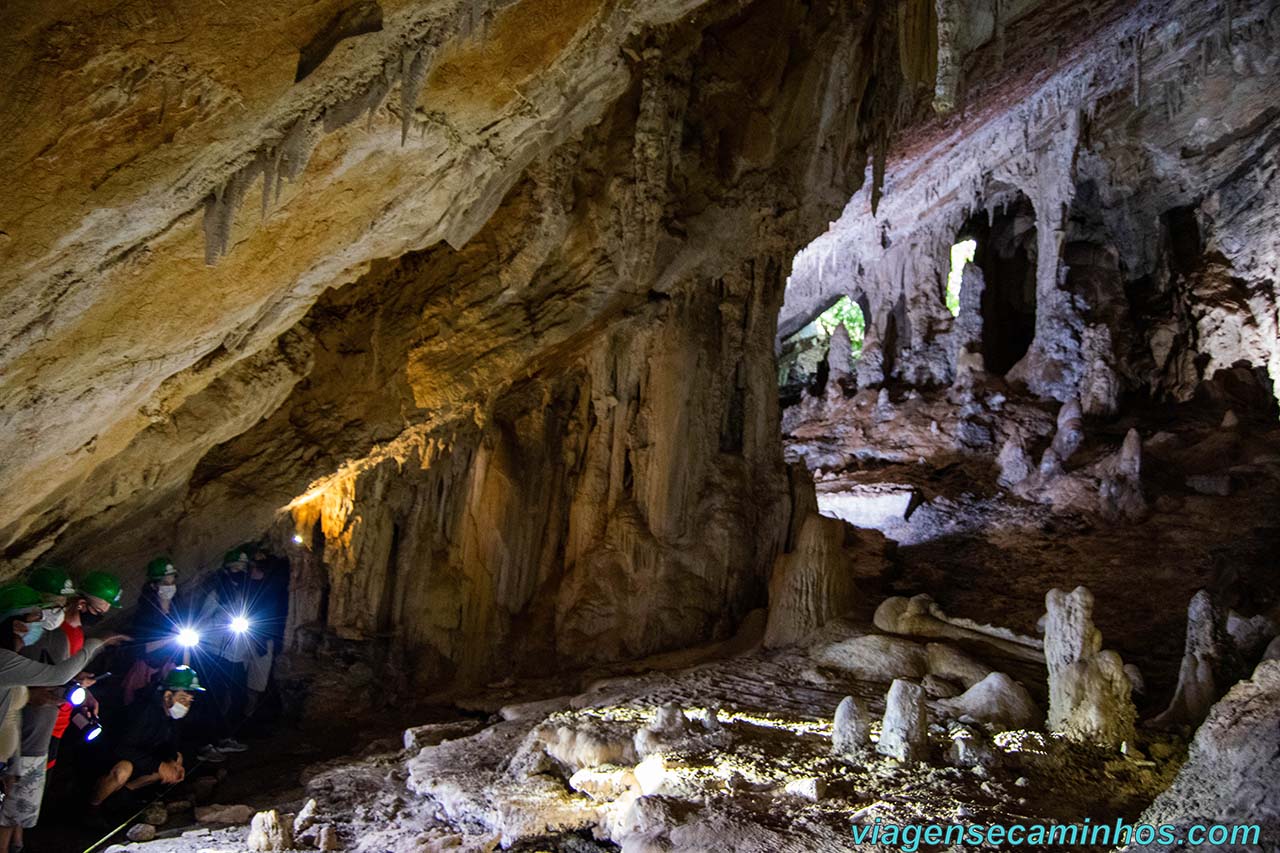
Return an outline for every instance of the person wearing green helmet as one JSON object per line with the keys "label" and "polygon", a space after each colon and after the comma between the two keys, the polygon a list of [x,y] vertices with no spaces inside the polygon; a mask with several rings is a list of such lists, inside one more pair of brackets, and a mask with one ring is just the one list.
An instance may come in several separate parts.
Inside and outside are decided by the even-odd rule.
{"label": "person wearing green helmet", "polygon": [[141,591],[129,632],[138,643],[137,656],[128,668],[122,686],[124,705],[129,707],[140,694],[150,689],[157,677],[177,662],[180,651],[174,643],[175,634],[188,623],[176,605],[177,582],[178,572],[172,560],[165,555],[153,559],[147,564],[145,572],[146,581]]}
{"label": "person wearing green helmet", "polygon": [[[67,636],[69,654],[74,655],[85,646],[85,627],[90,626],[113,608],[119,608],[122,595],[121,583],[115,575],[102,571],[88,572],[77,587],[76,595],[69,597],[65,610],[65,617],[59,629]],[[63,702],[51,736],[48,768],[55,767],[60,742],[70,724],[72,713],[72,705]],[[81,672],[77,677],[85,687],[90,687],[94,683],[93,673]],[[90,710],[96,713],[96,700],[90,695],[86,701]]]}
{"label": "person wearing green helmet", "polygon": [[30,626],[25,644],[29,646],[36,644],[45,633],[59,629],[65,618],[65,608],[69,598],[77,593],[69,574],[59,566],[43,566],[32,570],[26,582],[44,598],[42,619]]}
{"label": "person wearing green helmet", "polygon": [[[36,826],[42,805],[52,730],[57,721],[59,706],[66,694],[66,685],[55,687],[32,687],[28,689],[29,699],[21,714],[19,755],[15,758],[13,778],[8,796],[0,807],[0,851],[24,847],[24,830]],[[56,566],[40,566],[28,574],[27,583],[42,597],[42,617],[40,621],[28,623],[21,655],[44,664],[62,663],[70,657],[68,638],[59,628],[65,616],[67,597],[75,594],[76,590],[66,570]]]}
{"label": "person wearing green helmet", "polygon": [[148,701],[136,705],[126,725],[119,735],[111,740],[109,764],[95,786],[90,802],[91,820],[98,823],[110,822],[101,813],[109,799],[122,789],[135,791],[157,783],[176,784],[185,778],[184,758],[178,748],[179,738],[178,721],[185,717],[194,703],[197,695],[205,691],[195,670],[188,666],[179,666],[163,675]]}
{"label": "person wearing green helmet", "polygon": [[[15,759],[21,741],[18,711],[27,704],[29,687],[61,687],[71,682],[102,649],[117,645],[127,639],[122,635],[113,635],[103,639],[88,639],[76,653],[57,663],[46,663],[23,656],[21,652],[31,624],[41,619],[45,597],[26,584],[9,584],[0,588],[0,721],[0,762],[5,763],[7,775],[16,775],[19,766]],[[0,843],[8,845],[14,831],[14,826],[0,827]]]}

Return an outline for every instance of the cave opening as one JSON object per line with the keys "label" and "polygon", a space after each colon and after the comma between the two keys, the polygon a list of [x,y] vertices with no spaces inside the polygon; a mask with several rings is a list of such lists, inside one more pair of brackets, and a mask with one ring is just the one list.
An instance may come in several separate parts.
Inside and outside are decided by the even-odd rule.
{"label": "cave opening", "polygon": [[953,317],[957,317],[961,309],[961,297],[963,274],[965,265],[974,261],[978,242],[972,238],[960,240],[952,245],[949,254],[949,268],[946,283],[944,299],[947,308]]}
{"label": "cave opening", "polygon": [[947,280],[946,301],[954,317],[960,310],[960,286],[964,265],[960,260],[973,263],[982,274],[980,309],[982,321],[981,351],[987,372],[1004,375],[1026,355],[1035,337],[1036,325],[1036,287],[1037,241],[1035,209],[1026,194],[1016,193],[1013,197],[971,217],[959,231],[951,251],[951,265]]}
{"label": "cave opening", "polygon": [[862,354],[866,333],[868,310],[865,295],[855,299],[848,295],[841,295],[819,312],[810,323],[782,339],[778,356],[778,381],[780,404],[784,408],[798,404],[805,393],[821,395],[834,375],[848,385]]}

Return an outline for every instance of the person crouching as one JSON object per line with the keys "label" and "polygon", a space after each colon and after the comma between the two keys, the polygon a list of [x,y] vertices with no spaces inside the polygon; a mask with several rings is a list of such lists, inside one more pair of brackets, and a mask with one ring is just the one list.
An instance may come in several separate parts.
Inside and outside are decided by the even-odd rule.
{"label": "person crouching", "polygon": [[110,767],[97,781],[90,800],[91,821],[101,821],[104,804],[121,790],[136,791],[156,783],[175,784],[185,779],[184,758],[178,747],[178,721],[187,715],[199,693],[205,692],[195,671],[187,666],[180,666],[164,675],[153,694],[140,700],[128,710],[128,718],[122,732],[109,745]]}

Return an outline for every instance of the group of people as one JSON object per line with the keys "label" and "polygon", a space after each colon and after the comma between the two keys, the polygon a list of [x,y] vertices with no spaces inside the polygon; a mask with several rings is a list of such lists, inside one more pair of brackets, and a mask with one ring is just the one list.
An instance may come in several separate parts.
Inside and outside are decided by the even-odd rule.
{"label": "group of people", "polygon": [[24,847],[23,831],[37,825],[49,774],[57,765],[63,741],[76,743],[75,767],[56,773],[73,775],[91,822],[106,826],[113,804],[157,783],[181,783],[190,767],[187,753],[207,762],[224,762],[228,754],[247,749],[236,737],[241,724],[253,714],[269,686],[274,657],[281,648],[285,608],[284,572],[265,551],[244,545],[227,553],[219,570],[205,582],[179,593],[177,568],[166,556],[152,559],[130,628],[94,638],[85,630],[122,604],[121,579],[107,572],[93,571],[76,583],[66,570],[53,566],[37,567],[21,582],[0,586],[0,757],[4,798],[0,806],[0,853],[14,853]]}

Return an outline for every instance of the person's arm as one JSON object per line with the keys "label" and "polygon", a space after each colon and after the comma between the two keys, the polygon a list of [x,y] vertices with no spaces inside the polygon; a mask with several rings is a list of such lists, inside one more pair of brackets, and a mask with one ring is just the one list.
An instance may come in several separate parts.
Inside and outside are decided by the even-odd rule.
{"label": "person's arm", "polygon": [[204,599],[195,621],[196,624],[202,625],[218,611],[219,607],[219,602],[216,587],[216,585],[209,590]]}
{"label": "person's arm", "polygon": [[9,686],[50,687],[68,683],[83,671],[88,662],[104,647],[105,641],[98,639],[86,639],[82,650],[61,663],[46,664],[26,658],[12,651],[0,649],[0,687]]}

